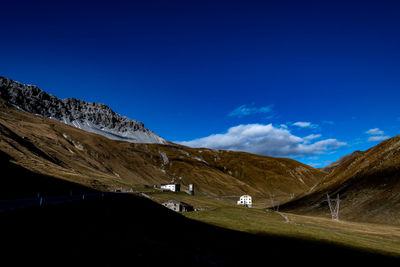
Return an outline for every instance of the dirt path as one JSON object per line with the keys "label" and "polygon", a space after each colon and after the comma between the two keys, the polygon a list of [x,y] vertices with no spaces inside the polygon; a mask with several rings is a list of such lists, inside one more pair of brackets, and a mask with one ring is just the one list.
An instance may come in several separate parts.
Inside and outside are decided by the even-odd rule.
{"label": "dirt path", "polygon": [[280,212],[277,211],[278,214],[282,216],[285,220],[285,223],[289,223],[290,221],[289,217]]}

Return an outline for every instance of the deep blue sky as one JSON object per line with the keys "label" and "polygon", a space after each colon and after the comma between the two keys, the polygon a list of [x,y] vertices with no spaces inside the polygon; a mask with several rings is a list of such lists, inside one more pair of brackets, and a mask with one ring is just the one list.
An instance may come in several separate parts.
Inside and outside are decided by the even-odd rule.
{"label": "deep blue sky", "polygon": [[[147,127],[170,141],[188,141],[218,134],[212,142],[213,147],[239,149],[265,154],[289,156],[315,166],[321,166],[357,149],[363,150],[377,144],[375,140],[399,134],[400,118],[399,102],[400,96],[400,6],[393,1],[388,2],[380,1],[225,1],[113,1],[53,1],[48,3],[41,1],[6,1],[1,4],[0,75],[22,82],[38,85],[42,89],[61,98],[71,97],[108,104],[114,111],[145,123]],[[253,131],[257,124],[266,126],[256,134],[245,132],[226,134],[229,128],[241,125]],[[196,144],[210,145],[208,138],[198,140]],[[322,135],[308,141],[303,138],[312,134]],[[292,147],[280,153],[279,145]],[[303,125],[295,122],[310,122],[310,126]]]}

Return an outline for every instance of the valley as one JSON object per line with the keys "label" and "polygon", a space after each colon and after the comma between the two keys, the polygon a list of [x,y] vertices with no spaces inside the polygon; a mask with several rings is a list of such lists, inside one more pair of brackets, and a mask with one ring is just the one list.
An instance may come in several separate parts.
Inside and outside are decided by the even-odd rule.
{"label": "valley", "polygon": [[[36,242],[49,253],[62,257],[66,252],[74,259],[85,259],[91,264],[132,263],[164,262],[162,257],[171,257],[184,265],[185,261],[194,265],[227,265],[259,261],[267,253],[291,263],[319,264],[309,260],[315,255],[328,257],[335,252],[341,259],[350,256],[356,261],[365,262],[377,259],[381,262],[397,262],[400,258],[399,168],[400,160],[400,137],[396,136],[366,151],[359,151],[343,158],[324,169],[317,169],[292,159],[263,156],[242,152],[187,147],[166,141],[153,143],[136,142],[135,129],[123,128],[131,133],[130,141],[113,140],[98,132],[89,131],[60,120],[29,112],[4,99],[0,99],[0,160],[2,171],[0,182],[0,193],[2,204],[0,211],[4,238],[9,244],[9,252],[34,253],[37,257]],[[176,200],[192,205],[196,211],[176,213],[160,205],[169,200]],[[339,221],[332,221],[326,197],[340,195]],[[235,203],[244,194],[250,195],[254,201],[251,208],[239,206]],[[171,192],[160,190],[160,185],[172,182],[181,185],[181,192]],[[194,195],[184,193],[194,183]],[[183,252],[172,257],[169,250],[175,250]],[[129,254],[131,258],[121,257],[121,253]],[[52,244],[61,249],[55,251]]]}

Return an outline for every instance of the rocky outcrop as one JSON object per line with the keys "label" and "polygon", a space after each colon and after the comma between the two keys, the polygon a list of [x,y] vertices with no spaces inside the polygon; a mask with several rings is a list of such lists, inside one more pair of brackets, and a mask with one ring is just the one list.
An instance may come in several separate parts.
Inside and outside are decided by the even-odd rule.
{"label": "rocky outcrop", "polygon": [[53,95],[48,94],[34,85],[26,85],[6,78],[0,77],[0,97],[19,108],[27,112],[54,119],[87,131],[97,133],[114,140],[119,140],[137,143],[155,143],[162,144],[168,142],[146,128],[142,122],[139,122],[113,112],[108,106],[100,103],[90,103],[80,100],[74,98],[60,99]]}

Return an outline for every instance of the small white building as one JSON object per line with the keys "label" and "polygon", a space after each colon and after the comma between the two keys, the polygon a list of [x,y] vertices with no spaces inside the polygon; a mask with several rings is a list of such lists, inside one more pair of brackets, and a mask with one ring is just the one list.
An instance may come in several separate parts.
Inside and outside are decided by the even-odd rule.
{"label": "small white building", "polygon": [[194,185],[193,184],[189,184],[189,189],[188,190],[184,190],[187,194],[192,195],[194,195]]}
{"label": "small white building", "polygon": [[244,195],[240,197],[239,201],[237,201],[237,205],[242,205],[247,207],[251,207],[252,205],[252,197],[248,195]]}
{"label": "small white building", "polygon": [[168,190],[174,192],[179,192],[180,190],[180,184],[176,184],[175,183],[171,184],[161,184],[160,188],[163,189]]}

